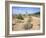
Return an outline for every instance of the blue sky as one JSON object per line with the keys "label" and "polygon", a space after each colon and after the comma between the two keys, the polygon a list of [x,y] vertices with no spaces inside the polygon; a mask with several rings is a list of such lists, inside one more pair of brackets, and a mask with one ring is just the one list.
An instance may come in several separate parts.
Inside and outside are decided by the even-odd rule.
{"label": "blue sky", "polygon": [[34,14],[32,13],[40,12],[40,8],[34,7],[12,7],[12,13],[15,14],[26,14],[26,12],[29,14]]}

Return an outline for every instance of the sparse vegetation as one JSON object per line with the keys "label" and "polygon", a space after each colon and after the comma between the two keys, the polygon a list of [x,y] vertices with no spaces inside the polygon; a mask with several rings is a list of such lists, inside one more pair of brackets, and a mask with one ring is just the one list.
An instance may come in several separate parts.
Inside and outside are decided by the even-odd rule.
{"label": "sparse vegetation", "polygon": [[28,16],[31,16],[31,14],[28,14]]}
{"label": "sparse vegetation", "polygon": [[24,20],[24,19],[21,14],[20,14],[15,17],[18,19]]}
{"label": "sparse vegetation", "polygon": [[[14,27],[11,28],[14,30],[20,29],[19,30],[21,29],[22,31],[24,29],[25,30],[29,30],[33,28],[34,29],[37,28],[37,26],[40,26],[40,24],[35,23],[38,22],[39,23],[38,19],[39,20],[40,20],[40,15],[41,14],[27,14],[27,11],[26,14],[20,14],[14,15],[13,20],[16,22],[14,23],[17,23],[12,25],[17,27],[16,28]],[[15,19],[16,20],[14,20],[14,19]],[[27,21],[26,22],[26,20],[27,20]],[[35,22],[35,20],[36,20],[36,21]],[[36,27],[35,26],[36,24]],[[33,26],[34,26],[35,27],[33,27]],[[23,29],[22,28],[23,26]],[[39,17],[39,18],[38,18],[38,17]]]}
{"label": "sparse vegetation", "polygon": [[34,16],[39,17],[40,17],[40,12],[33,14]]}

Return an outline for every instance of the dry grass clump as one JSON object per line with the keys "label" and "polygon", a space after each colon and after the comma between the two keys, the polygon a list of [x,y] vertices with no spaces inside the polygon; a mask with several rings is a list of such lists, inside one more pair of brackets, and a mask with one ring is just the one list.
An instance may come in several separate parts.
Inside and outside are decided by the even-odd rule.
{"label": "dry grass clump", "polygon": [[33,25],[34,24],[25,24],[24,29],[27,30],[32,29]]}

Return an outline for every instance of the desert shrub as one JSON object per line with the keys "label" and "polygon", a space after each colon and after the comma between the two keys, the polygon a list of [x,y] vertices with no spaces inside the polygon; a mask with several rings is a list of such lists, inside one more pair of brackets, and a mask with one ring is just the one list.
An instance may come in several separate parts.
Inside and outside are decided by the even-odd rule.
{"label": "desert shrub", "polygon": [[18,19],[24,20],[24,19],[21,14],[20,14],[15,17]]}
{"label": "desert shrub", "polygon": [[31,29],[33,25],[34,24],[25,24],[24,29],[27,30]]}
{"label": "desert shrub", "polygon": [[25,16],[25,14],[22,15]]}
{"label": "desert shrub", "polygon": [[28,14],[28,16],[31,16],[31,14]]}
{"label": "desert shrub", "polygon": [[30,16],[27,22],[30,23],[32,20],[32,18]]}

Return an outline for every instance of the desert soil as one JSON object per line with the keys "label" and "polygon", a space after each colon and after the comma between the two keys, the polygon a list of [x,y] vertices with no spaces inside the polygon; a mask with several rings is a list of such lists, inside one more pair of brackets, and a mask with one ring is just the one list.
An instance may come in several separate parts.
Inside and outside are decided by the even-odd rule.
{"label": "desert soil", "polygon": [[[23,31],[23,30],[39,30],[40,29],[40,18],[35,16],[30,16],[30,17],[27,16],[27,17],[24,18],[24,20],[19,20],[15,18],[12,20],[12,29],[13,29],[13,31]],[[25,25],[28,24],[28,26]],[[29,20],[30,22],[27,21]],[[25,29],[27,27],[27,29]],[[30,24],[29,23],[30,23]],[[26,26],[26,27],[25,26]],[[31,27],[32,26],[32,27]]]}

